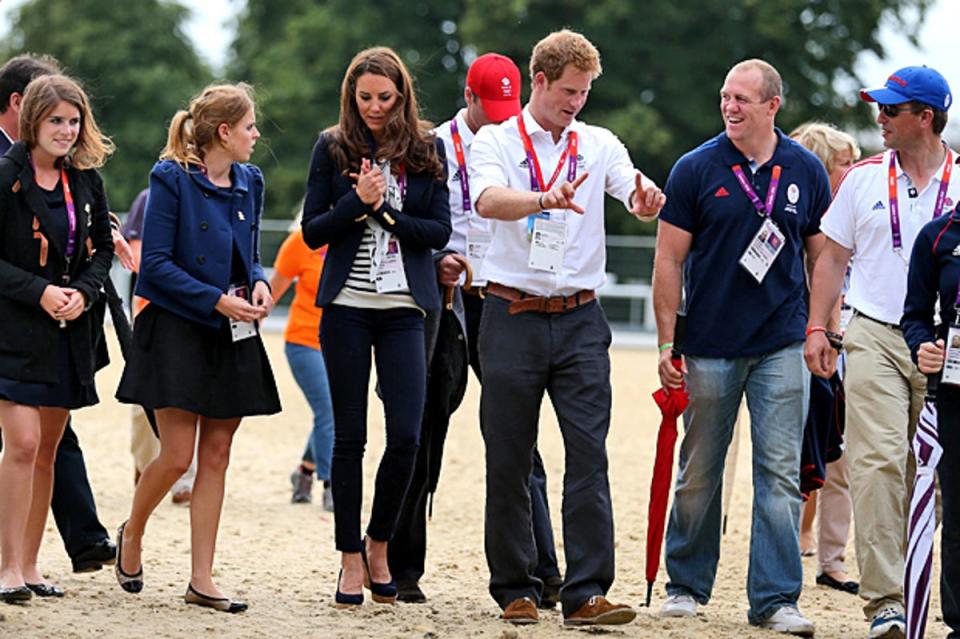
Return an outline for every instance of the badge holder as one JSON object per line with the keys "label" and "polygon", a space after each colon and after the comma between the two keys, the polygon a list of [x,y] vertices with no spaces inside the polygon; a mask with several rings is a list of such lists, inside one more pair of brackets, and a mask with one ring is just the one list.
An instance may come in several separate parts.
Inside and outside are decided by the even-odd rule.
{"label": "badge holder", "polygon": [[[254,322],[247,322],[235,320],[230,318],[230,324],[232,340],[234,343],[256,336],[257,332],[256,326]],[[230,285],[227,291],[227,295],[237,297],[249,302],[251,301],[248,287],[245,285]]]}
{"label": "badge holder", "polygon": [[389,293],[408,289],[403,263],[400,244],[396,237],[391,234],[386,244],[386,249],[380,259],[374,281],[377,293]]}
{"label": "badge holder", "polygon": [[754,237],[741,257],[739,262],[758,283],[762,282],[777,257],[783,249],[785,242],[785,236],[769,218],[765,218],[760,229]]}
{"label": "badge holder", "polygon": [[480,274],[484,259],[492,240],[491,234],[487,231],[470,228],[468,226],[466,249],[466,256],[474,272]]}
{"label": "badge holder", "polygon": [[564,255],[566,239],[566,225],[562,219],[557,220],[551,219],[550,214],[545,212],[528,218],[528,231],[531,245],[529,254],[528,265],[532,269],[554,273],[560,272]]}
{"label": "badge holder", "polygon": [[955,315],[954,322],[950,325],[945,343],[945,356],[943,369],[940,381],[945,384],[960,385],[960,305],[955,307]]}

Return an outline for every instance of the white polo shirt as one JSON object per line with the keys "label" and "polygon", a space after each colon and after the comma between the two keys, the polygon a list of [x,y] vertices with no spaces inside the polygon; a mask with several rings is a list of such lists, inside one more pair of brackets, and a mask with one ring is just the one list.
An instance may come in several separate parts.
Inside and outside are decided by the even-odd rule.
{"label": "white polo shirt", "polygon": [[[887,181],[891,151],[866,159],[851,167],[842,179],[831,205],[821,221],[821,231],[842,246],[853,251],[850,285],[845,301],[861,313],[881,321],[898,324],[902,315],[906,289],[908,264],[915,240],[921,228],[932,219],[945,163],[957,161],[958,155],[948,149],[947,156],[924,190],[911,197],[912,181],[896,160],[897,194],[902,242],[900,252],[894,251]],[[950,213],[960,197],[960,167],[954,164],[943,214]]]}
{"label": "white polo shirt", "polygon": [[[540,126],[525,107],[521,114],[546,180],[550,178],[568,143],[568,133],[575,131],[578,137],[577,177],[588,171],[589,176],[576,191],[574,201],[586,210],[582,215],[569,210],[551,210],[551,219],[563,219],[566,224],[566,244],[561,267],[556,273],[534,270],[528,266],[530,247],[527,218],[514,221],[491,219],[492,243],[486,254],[482,274],[485,280],[516,288],[530,294],[548,296],[569,295],[581,290],[596,290],[604,284],[606,263],[604,220],[604,192],[629,206],[629,198],[635,187],[635,176],[637,172],[623,143],[611,131],[574,120],[563,132],[558,142],[554,143],[551,133]],[[473,206],[488,187],[499,186],[521,191],[531,191],[531,184],[526,155],[517,124],[516,116],[497,126],[489,125],[480,129],[473,140],[470,167],[470,188]],[[557,181],[566,179],[567,173],[565,168]]]}
{"label": "white polo shirt", "polygon": [[[467,257],[467,239],[468,233],[490,234],[490,221],[477,213],[472,203],[469,211],[464,210],[463,186],[458,168],[458,161],[454,147],[451,130],[451,121],[447,121],[436,128],[435,133],[445,144],[448,177],[449,201],[451,216],[452,232],[445,250],[452,251]],[[471,148],[474,136],[465,119],[466,109],[461,109],[455,118],[463,147],[465,161],[468,171],[471,165]],[[471,260],[471,266],[475,268],[473,284],[481,287],[485,282],[476,270],[477,265]],[[473,189],[468,177],[468,189],[472,197]]]}

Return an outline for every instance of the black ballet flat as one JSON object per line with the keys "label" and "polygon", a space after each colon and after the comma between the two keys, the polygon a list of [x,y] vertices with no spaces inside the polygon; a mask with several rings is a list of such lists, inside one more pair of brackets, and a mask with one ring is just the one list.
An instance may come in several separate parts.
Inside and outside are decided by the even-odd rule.
{"label": "black ballet flat", "polygon": [[857,595],[859,592],[859,583],[851,580],[850,581],[842,582],[825,573],[821,573],[816,576],[816,583],[822,585],[844,592]]}
{"label": "black ballet flat", "polygon": [[364,538],[361,554],[364,570],[364,586],[371,591],[371,596],[374,602],[379,603],[387,603],[392,604],[396,602],[398,597],[398,589],[395,581],[385,582],[374,582],[371,575],[365,549],[365,540]]}
{"label": "black ballet flat", "polygon": [[65,593],[63,589],[55,585],[49,584],[33,584],[27,583],[26,586],[35,596],[42,598],[60,598],[64,597]]}
{"label": "black ballet flat", "polygon": [[125,522],[118,528],[117,539],[117,552],[116,561],[114,567],[117,580],[122,589],[127,592],[133,594],[137,594],[142,591],[144,584],[142,562],[140,568],[136,574],[129,574],[123,571],[121,567],[122,550],[123,542],[123,534],[127,522]]}
{"label": "black ballet flat", "polygon": [[0,601],[9,604],[23,603],[29,601],[33,596],[33,592],[26,586],[19,586],[21,587],[0,588]]}
{"label": "black ballet flat", "polygon": [[245,602],[237,601],[224,597],[220,598],[212,597],[203,594],[198,591],[189,583],[188,588],[184,596],[185,603],[199,606],[212,608],[216,610],[233,614],[243,612],[247,610],[248,606]]}
{"label": "black ballet flat", "polygon": [[348,594],[340,591],[340,583],[342,576],[342,568],[338,575],[336,592],[335,595],[335,604],[337,608],[346,608],[363,605],[364,597],[362,591],[358,594]]}

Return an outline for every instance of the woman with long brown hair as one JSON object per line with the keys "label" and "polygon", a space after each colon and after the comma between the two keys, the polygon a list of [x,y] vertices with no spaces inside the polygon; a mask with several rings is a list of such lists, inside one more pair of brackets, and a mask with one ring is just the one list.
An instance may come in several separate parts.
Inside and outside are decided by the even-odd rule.
{"label": "woman with long brown hair", "polygon": [[[443,145],[430,132],[430,124],[421,120],[410,74],[395,52],[382,46],[358,52],[350,64],[342,83],[339,123],[322,133],[313,150],[304,209],[303,236],[310,248],[329,247],[316,301],[324,310],[319,336],[330,377],[335,429],[332,474],[336,545],[342,555],[336,595],[338,606],[361,605],[365,581],[376,602],[394,602],[398,593],[387,564],[387,550],[414,466],[425,395],[424,313],[440,307],[431,249],[443,249],[451,231]],[[362,466],[367,424],[367,395],[373,350],[385,410],[386,448],[378,469],[372,509],[364,539],[360,533]]]}
{"label": "woman with long brown hair", "polygon": [[242,417],[279,412],[279,397],[257,324],[272,310],[272,298],[259,257],[259,223],[262,212],[264,183],[260,169],[248,163],[258,138],[251,87],[241,84],[210,86],[172,118],[167,146],[150,175],[150,193],[145,214],[141,265],[136,294],[150,302],[135,320],[133,352],[125,369],[116,397],[155,410],[161,445],[160,455],[145,468],[137,485],[129,518],[118,530],[116,576],[123,590],[137,594],[145,586],[141,562],[142,539],[149,516],[176,480],[191,466],[196,438],[197,471],[191,501],[191,575],[184,601],[233,613],[247,609],[247,604],[225,597],[214,583],[212,571],[231,444]]}
{"label": "woman with long brown hair", "polygon": [[48,75],[32,80],[24,94],[19,119],[20,139],[0,161],[0,314],[4,325],[0,337],[0,421],[4,442],[0,471],[0,601],[24,601],[34,596],[61,597],[64,591],[48,582],[37,567],[38,554],[52,496],[53,468],[57,448],[71,410],[98,403],[93,372],[105,360],[96,353],[103,319],[102,286],[108,275],[114,251],[103,184],[98,171],[115,147],[97,128],[86,94],[74,80],[62,75]]}

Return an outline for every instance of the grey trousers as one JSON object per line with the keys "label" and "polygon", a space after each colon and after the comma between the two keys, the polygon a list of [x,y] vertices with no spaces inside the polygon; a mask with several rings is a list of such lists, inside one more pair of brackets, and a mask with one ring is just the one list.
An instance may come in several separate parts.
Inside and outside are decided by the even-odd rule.
{"label": "grey trousers", "polygon": [[557,416],[565,446],[565,469],[562,511],[566,574],[561,599],[564,614],[572,614],[592,596],[606,594],[614,579],[614,537],[605,443],[610,421],[611,396],[609,347],[612,334],[602,310],[596,301],[564,313],[552,314],[530,312],[509,316],[507,300],[487,295],[479,332],[479,356],[484,379],[481,397],[481,426],[486,448],[485,550],[490,571],[490,592],[502,609],[517,598],[529,597],[538,603],[543,583],[533,575],[537,564],[528,480],[538,433],[539,416],[544,390],[549,395]]}

